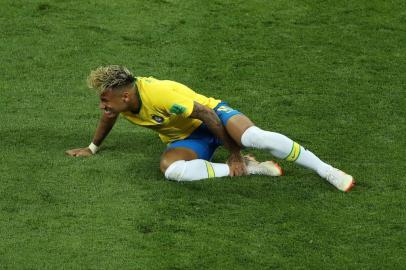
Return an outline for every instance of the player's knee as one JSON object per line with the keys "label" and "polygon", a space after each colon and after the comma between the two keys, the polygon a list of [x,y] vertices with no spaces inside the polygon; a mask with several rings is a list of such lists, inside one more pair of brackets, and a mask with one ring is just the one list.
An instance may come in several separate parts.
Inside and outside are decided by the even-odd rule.
{"label": "player's knee", "polygon": [[161,169],[167,179],[170,180],[180,181],[184,180],[183,178],[183,174],[185,170],[186,166],[186,161],[184,160],[178,160],[174,162],[173,162],[167,166],[165,170],[162,170],[162,166]]}
{"label": "player's knee", "polygon": [[165,173],[167,169],[174,161],[166,158],[162,158],[160,162],[160,168],[161,172],[165,174]]}
{"label": "player's knee", "polygon": [[168,149],[162,154],[160,162],[160,168],[161,172],[165,174],[166,171],[171,164],[179,160],[191,160],[196,158],[194,153],[192,150],[184,149],[171,148],[169,149]]}

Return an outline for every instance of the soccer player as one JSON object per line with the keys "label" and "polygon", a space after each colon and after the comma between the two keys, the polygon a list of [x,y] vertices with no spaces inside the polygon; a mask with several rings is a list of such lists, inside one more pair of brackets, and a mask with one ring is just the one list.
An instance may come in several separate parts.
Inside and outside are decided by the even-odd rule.
{"label": "soccer player", "polygon": [[[241,149],[245,147],[265,150],[278,158],[293,162],[312,170],[325,179],[341,191],[349,191],[355,184],[353,177],[335,168],[321,160],[311,152],[289,138],[279,133],[267,131],[255,126],[248,117],[227,105],[224,101],[198,94],[183,84],[167,80],[160,80],[150,77],[134,77],[126,67],[114,65],[100,67],[90,73],[88,80],[89,87],[98,89],[100,97],[100,107],[104,112],[100,120],[92,142],[88,147],[69,150],[65,154],[76,157],[93,155],[111,130],[120,114],[135,124],[149,128],[158,132],[161,140],[168,145],[161,157],[160,168],[167,179],[179,181],[192,181],[215,177],[238,176],[249,174],[258,174],[274,176],[282,175],[282,170],[276,163],[269,161],[260,163],[250,156],[241,157]],[[212,163],[211,159],[214,152],[220,145],[224,146],[229,152],[227,163]]]}

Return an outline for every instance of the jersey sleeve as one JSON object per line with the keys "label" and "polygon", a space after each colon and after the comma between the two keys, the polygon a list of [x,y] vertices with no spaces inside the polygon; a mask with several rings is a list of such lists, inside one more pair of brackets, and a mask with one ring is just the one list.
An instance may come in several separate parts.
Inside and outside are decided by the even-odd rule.
{"label": "jersey sleeve", "polygon": [[178,115],[186,118],[189,117],[193,110],[194,106],[194,100],[190,97],[186,95],[183,95],[181,91],[177,91],[175,91],[175,87],[179,90],[179,88],[184,88],[190,90],[187,86],[174,82],[170,81],[166,81],[165,83],[155,97],[157,98],[155,104],[156,108],[166,114],[173,115]]}

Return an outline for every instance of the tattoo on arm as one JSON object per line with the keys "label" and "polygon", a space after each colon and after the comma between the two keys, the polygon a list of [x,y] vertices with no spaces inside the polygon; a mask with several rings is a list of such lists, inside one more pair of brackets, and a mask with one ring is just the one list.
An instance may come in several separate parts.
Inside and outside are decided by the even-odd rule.
{"label": "tattoo on arm", "polygon": [[211,109],[197,102],[194,102],[194,107],[190,117],[201,120],[208,128],[211,132],[223,142],[225,147],[231,151],[239,151],[240,147],[234,142],[228,134],[221,121],[213,109]]}
{"label": "tattoo on arm", "polygon": [[213,110],[196,102],[194,102],[194,107],[192,112],[190,116],[192,118],[198,119],[205,123],[208,126],[218,129],[224,128],[219,118],[214,112]]}

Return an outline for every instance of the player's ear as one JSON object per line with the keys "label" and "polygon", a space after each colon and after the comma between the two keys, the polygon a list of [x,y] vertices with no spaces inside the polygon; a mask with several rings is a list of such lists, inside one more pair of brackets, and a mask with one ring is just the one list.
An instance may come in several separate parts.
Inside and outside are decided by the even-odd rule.
{"label": "player's ear", "polygon": [[122,98],[123,102],[128,103],[130,100],[130,95],[128,91],[124,91],[122,94]]}

